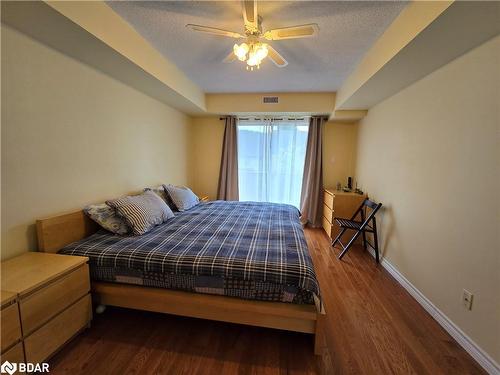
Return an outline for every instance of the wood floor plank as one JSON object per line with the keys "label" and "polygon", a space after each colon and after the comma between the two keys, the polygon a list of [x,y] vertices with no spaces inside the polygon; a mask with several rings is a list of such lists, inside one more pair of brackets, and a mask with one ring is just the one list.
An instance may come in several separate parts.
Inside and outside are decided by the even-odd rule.
{"label": "wood floor plank", "polygon": [[336,258],[339,250],[331,250],[328,239],[322,230],[306,229],[306,236],[317,274],[327,314],[325,324],[327,349],[322,358],[313,355],[313,336],[303,334],[117,308],[108,308],[104,314],[95,316],[92,327],[77,337],[50,360],[51,374],[223,374],[261,375],[350,374],[486,374],[479,366],[397,282],[361,248],[354,248],[340,261]]}

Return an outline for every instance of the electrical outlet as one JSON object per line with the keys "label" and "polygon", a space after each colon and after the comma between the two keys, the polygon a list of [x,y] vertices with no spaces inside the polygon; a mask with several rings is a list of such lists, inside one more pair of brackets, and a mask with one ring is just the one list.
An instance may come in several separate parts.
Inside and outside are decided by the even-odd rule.
{"label": "electrical outlet", "polygon": [[472,309],[473,295],[472,293],[465,289],[463,289],[462,299],[462,303],[466,309],[470,310]]}

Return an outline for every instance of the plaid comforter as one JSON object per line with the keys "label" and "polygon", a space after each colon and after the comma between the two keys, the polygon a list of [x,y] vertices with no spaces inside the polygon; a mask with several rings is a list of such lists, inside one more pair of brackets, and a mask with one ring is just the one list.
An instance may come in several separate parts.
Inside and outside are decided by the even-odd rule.
{"label": "plaid comforter", "polygon": [[[299,301],[283,297],[271,298],[246,292],[235,296],[245,298],[312,303],[312,296],[319,296],[319,288],[297,209],[289,205],[267,203],[215,201],[201,204],[176,216],[143,236],[118,236],[102,230],[82,240],[66,246],[59,253],[86,256],[90,258],[91,275],[95,278],[107,281],[121,281],[114,274],[111,279],[104,276],[114,270],[128,270],[121,277],[122,282],[138,283],[132,279],[170,280],[170,285],[155,285],[203,292],[231,295],[231,293],[217,293],[218,290],[237,285],[237,288],[259,285],[266,290],[276,290],[277,285],[280,293],[291,293],[295,296],[302,295]],[[212,280],[197,290],[196,279]],[[214,287],[213,280],[224,280],[222,284],[215,283],[219,288]],[[187,287],[180,287],[171,280],[176,280]],[[309,294],[311,298],[304,297],[304,293]]]}

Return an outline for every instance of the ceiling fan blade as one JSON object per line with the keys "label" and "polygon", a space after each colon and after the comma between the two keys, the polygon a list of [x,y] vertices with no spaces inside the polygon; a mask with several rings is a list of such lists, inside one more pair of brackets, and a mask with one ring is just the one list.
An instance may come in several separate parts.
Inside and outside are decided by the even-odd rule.
{"label": "ceiling fan blade", "polygon": [[236,60],[237,58],[233,51],[231,51],[231,53],[226,56],[223,61],[225,63],[230,63]]}
{"label": "ceiling fan blade", "polygon": [[220,36],[224,36],[234,38],[241,38],[244,36],[240,34],[239,33],[221,29],[215,28],[199,25],[191,24],[187,24],[186,27],[194,31],[207,33],[210,34]]}
{"label": "ceiling fan blade", "polygon": [[252,31],[258,31],[258,21],[257,4],[257,0],[242,0],[243,16],[244,21],[246,28]]}
{"label": "ceiling fan blade", "polygon": [[273,62],[277,67],[284,67],[288,65],[288,63],[272,46],[268,45],[268,56]]}
{"label": "ceiling fan blade", "polygon": [[279,40],[300,38],[313,37],[319,34],[319,26],[314,23],[312,24],[300,25],[282,28],[275,29],[267,31],[263,35],[265,39],[270,40]]}

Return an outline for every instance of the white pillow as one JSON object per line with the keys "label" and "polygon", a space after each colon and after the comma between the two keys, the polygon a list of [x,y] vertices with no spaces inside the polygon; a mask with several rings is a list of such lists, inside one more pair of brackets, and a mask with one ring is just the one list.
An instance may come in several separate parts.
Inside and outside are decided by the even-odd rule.
{"label": "white pillow", "polygon": [[110,207],[107,204],[104,203],[91,205],[86,206],[83,210],[91,219],[97,223],[103,228],[111,232],[119,235],[123,235],[129,233],[131,229],[126,222],[124,218],[120,217],[116,212],[114,208]]}

